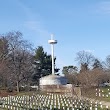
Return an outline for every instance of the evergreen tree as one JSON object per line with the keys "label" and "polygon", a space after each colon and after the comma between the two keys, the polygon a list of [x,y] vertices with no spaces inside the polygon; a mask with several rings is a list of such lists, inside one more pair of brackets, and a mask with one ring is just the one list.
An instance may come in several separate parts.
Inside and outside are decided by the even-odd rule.
{"label": "evergreen tree", "polygon": [[[38,46],[38,47],[35,51],[34,61],[35,69],[34,77],[32,78],[37,79],[41,78],[40,77],[48,75],[52,73],[52,60],[51,55],[48,55],[46,51],[45,53],[44,50],[42,46]],[[58,72],[59,70],[59,68],[55,68],[55,72]],[[56,58],[54,58],[54,63],[56,60]]]}
{"label": "evergreen tree", "polygon": [[72,65],[68,66],[64,66],[62,72],[64,74],[76,74],[78,72],[78,68],[75,66],[70,66]]}

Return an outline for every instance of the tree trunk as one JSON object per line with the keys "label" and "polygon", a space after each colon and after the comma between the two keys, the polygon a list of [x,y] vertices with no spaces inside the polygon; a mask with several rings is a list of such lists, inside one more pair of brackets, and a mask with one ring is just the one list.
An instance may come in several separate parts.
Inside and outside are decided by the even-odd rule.
{"label": "tree trunk", "polygon": [[17,80],[17,91],[19,94],[19,82]]}
{"label": "tree trunk", "polygon": [[30,89],[30,84],[31,83],[27,82],[27,90],[29,93]]}

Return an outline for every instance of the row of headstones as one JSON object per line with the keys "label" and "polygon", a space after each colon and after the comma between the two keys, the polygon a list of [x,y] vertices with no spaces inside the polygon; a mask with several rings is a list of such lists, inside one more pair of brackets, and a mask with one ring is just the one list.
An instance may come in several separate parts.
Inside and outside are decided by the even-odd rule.
{"label": "row of headstones", "polygon": [[[24,101],[20,101],[22,100],[18,101],[20,103],[24,103]],[[46,102],[43,103],[46,104],[46,103],[49,104],[50,104],[48,100],[48,103]],[[70,105],[70,101],[68,100],[67,101]],[[55,104],[54,105],[56,106],[56,101],[54,101]],[[7,98],[8,100],[11,99],[9,97]],[[54,99],[58,98],[59,97],[54,97]],[[8,102],[7,104],[9,104],[11,102],[9,101]],[[65,103],[66,106],[69,106],[67,105],[69,104]],[[73,103],[73,105],[75,101],[76,103],[76,99]],[[54,102],[53,101],[52,99],[51,102]],[[11,103],[13,106],[14,104]],[[45,98],[44,96],[43,100]],[[64,102],[66,102],[65,99]],[[63,102],[62,106],[64,104]],[[17,103],[16,107],[18,105]],[[49,96],[48,98],[50,99]],[[58,102],[59,104],[59,99]],[[53,97],[51,98],[53,99]],[[27,99],[29,99],[28,97]],[[52,104],[54,103],[50,103]],[[11,98],[12,99],[12,96]],[[17,97],[17,99],[18,99],[18,98]],[[21,99],[21,98],[20,97],[20,99]],[[31,98],[30,97],[30,99],[31,99]],[[41,100],[40,99],[40,101],[41,101]],[[62,103],[62,100],[61,101]],[[78,102],[77,103],[78,105]],[[25,102],[25,104],[26,104],[26,103]]]}
{"label": "row of headstones", "polygon": [[[21,96],[11,96],[0,98],[0,108],[4,108],[12,110],[23,110],[31,108],[34,109],[39,109],[43,110],[41,109],[47,110],[45,109],[52,110],[52,108],[56,108],[60,110],[61,109],[72,110],[76,109],[89,108],[90,110],[94,109],[96,110],[99,108],[97,107],[103,108],[102,104],[100,103],[101,104],[95,103],[95,105],[92,101],[91,103],[87,100],[81,100],[74,98],[68,98],[70,97],[66,95],[52,94],[42,95],[36,94],[38,95],[33,94],[32,96],[25,95]],[[105,107],[108,108],[108,106]]]}
{"label": "row of headstones", "polygon": [[110,89],[107,89],[107,93],[104,92],[106,91],[99,89],[96,88],[96,97],[104,97],[108,98],[110,95]]}

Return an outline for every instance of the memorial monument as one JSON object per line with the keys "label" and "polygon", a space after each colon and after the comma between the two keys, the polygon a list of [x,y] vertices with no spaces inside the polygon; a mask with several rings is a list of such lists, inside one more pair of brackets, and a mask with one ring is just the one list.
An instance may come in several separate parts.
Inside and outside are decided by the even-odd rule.
{"label": "memorial monument", "polygon": [[59,87],[61,85],[66,85],[67,84],[67,80],[64,76],[56,75],[54,69],[55,69],[54,60],[54,44],[57,44],[57,40],[55,40],[53,39],[53,35],[51,35],[51,40],[48,40],[48,43],[51,44],[51,49],[52,63],[52,74],[44,77],[40,78],[40,87],[42,88],[47,87],[51,87],[49,88],[54,87]]}

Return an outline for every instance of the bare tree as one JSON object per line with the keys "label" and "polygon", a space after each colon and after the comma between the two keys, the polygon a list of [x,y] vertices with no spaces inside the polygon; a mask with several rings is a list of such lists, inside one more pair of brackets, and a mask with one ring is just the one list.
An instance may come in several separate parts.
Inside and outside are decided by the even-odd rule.
{"label": "bare tree", "polygon": [[105,78],[106,76],[107,75],[103,73],[105,72],[101,69],[93,69],[93,70],[82,72],[82,73],[78,75],[78,79],[80,83],[82,86],[83,87],[89,88],[95,86],[99,86],[99,83],[100,85]]}
{"label": "bare tree", "polygon": [[93,69],[103,69],[103,64],[99,59],[95,58],[93,65],[92,64]]}
{"label": "bare tree", "polygon": [[79,85],[79,82],[77,78],[78,74],[65,74],[66,79],[67,77],[68,83],[73,84],[76,86],[77,85]]}
{"label": "bare tree", "polygon": [[107,71],[110,70],[110,56],[109,54],[106,58],[105,62],[103,62],[104,66],[104,67]]}
{"label": "bare tree", "polygon": [[81,68],[82,70],[80,71],[87,70],[88,70],[89,66],[91,66],[94,60],[94,56],[89,52],[83,51],[79,51],[77,54],[76,61],[78,61],[78,62],[82,67]]}
{"label": "bare tree", "polygon": [[8,42],[6,38],[2,36],[0,36],[0,61],[2,62],[7,58],[8,50]]}
{"label": "bare tree", "polygon": [[7,76],[7,69],[8,71],[7,65],[8,61],[7,63],[8,51],[8,42],[6,38],[2,35],[0,35],[0,83],[2,87],[4,86],[5,88],[6,84],[7,80],[6,82]]}
{"label": "bare tree", "polygon": [[6,87],[7,85],[8,74],[6,73],[8,73],[7,62],[5,61],[1,63],[0,61],[0,87]]}
{"label": "bare tree", "polygon": [[28,79],[30,75],[29,74],[31,73],[32,65],[32,60],[31,62],[32,58],[31,49],[32,49],[30,44],[26,41],[22,40],[22,34],[19,32],[11,32],[7,34],[6,37],[8,41],[9,49],[9,53],[8,58],[9,56],[8,60],[10,63],[9,67],[11,71],[10,72],[10,80],[13,81],[12,79],[14,79],[14,81],[16,81],[17,88],[17,92],[19,92],[19,88],[21,81],[26,80],[27,80],[27,77]]}
{"label": "bare tree", "polygon": [[110,55],[108,55],[103,63],[103,68],[106,75],[104,82],[109,82],[110,84]]}

